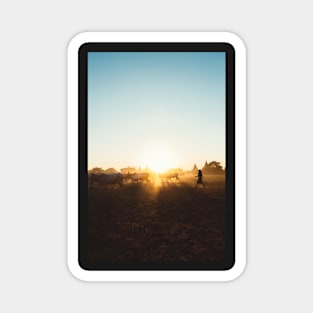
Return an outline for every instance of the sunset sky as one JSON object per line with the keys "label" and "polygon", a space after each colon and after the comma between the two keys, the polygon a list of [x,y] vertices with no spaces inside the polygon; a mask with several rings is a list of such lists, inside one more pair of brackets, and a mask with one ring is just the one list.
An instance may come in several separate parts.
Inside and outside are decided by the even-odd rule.
{"label": "sunset sky", "polygon": [[186,170],[190,170],[195,162],[199,168],[203,166],[206,161],[219,161],[225,166],[225,52],[88,52],[88,169],[98,166],[104,168],[113,167],[118,170],[123,167],[132,166],[143,168],[147,166],[157,171],[161,171],[171,167],[180,167]]}

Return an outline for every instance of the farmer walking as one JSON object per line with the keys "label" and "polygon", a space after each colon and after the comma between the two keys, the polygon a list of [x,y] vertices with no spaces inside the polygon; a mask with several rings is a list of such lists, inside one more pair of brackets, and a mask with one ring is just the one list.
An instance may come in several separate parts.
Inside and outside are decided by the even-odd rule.
{"label": "farmer walking", "polygon": [[199,177],[198,178],[196,186],[198,187],[200,185],[204,186],[204,184],[202,180],[203,175],[201,170],[198,170],[198,175],[195,177]]}

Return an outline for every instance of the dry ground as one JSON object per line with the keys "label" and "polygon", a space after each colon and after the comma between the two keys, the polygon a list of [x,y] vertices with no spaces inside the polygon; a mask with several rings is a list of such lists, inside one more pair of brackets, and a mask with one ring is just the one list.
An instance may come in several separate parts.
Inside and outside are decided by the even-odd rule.
{"label": "dry ground", "polygon": [[197,179],[193,176],[182,176],[179,182],[173,181],[162,185],[157,181],[150,183],[127,183],[122,188],[116,187],[108,187],[90,186],[88,201],[88,255],[91,261],[98,262],[138,261],[149,262],[176,261],[217,261],[223,259],[224,253],[224,243],[225,229],[224,225],[225,209],[225,181],[224,176],[204,176],[205,188],[194,188]]}

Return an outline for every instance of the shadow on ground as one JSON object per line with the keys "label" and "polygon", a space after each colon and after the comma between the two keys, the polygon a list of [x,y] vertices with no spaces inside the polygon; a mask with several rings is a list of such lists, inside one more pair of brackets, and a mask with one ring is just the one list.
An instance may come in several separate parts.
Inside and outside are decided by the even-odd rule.
{"label": "shadow on ground", "polygon": [[99,262],[140,261],[144,262],[185,261],[201,262],[206,261],[218,261],[224,259],[225,233],[225,187],[224,178],[212,179],[202,188],[196,188],[189,182],[182,181],[159,186],[151,184],[129,184],[119,188],[89,187],[88,206],[88,257],[93,262]]}

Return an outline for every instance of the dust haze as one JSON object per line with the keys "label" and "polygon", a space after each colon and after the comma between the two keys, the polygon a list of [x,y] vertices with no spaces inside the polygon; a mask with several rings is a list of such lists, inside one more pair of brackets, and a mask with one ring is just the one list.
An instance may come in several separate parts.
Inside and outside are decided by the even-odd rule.
{"label": "dust haze", "polygon": [[118,170],[112,167],[105,170],[99,167],[91,169],[88,176],[88,261],[93,262],[167,262],[218,262],[223,261],[225,254],[225,171],[217,161],[208,162],[200,169],[195,165],[188,172],[178,168],[161,173],[152,172],[149,168],[142,169],[129,166]]}

